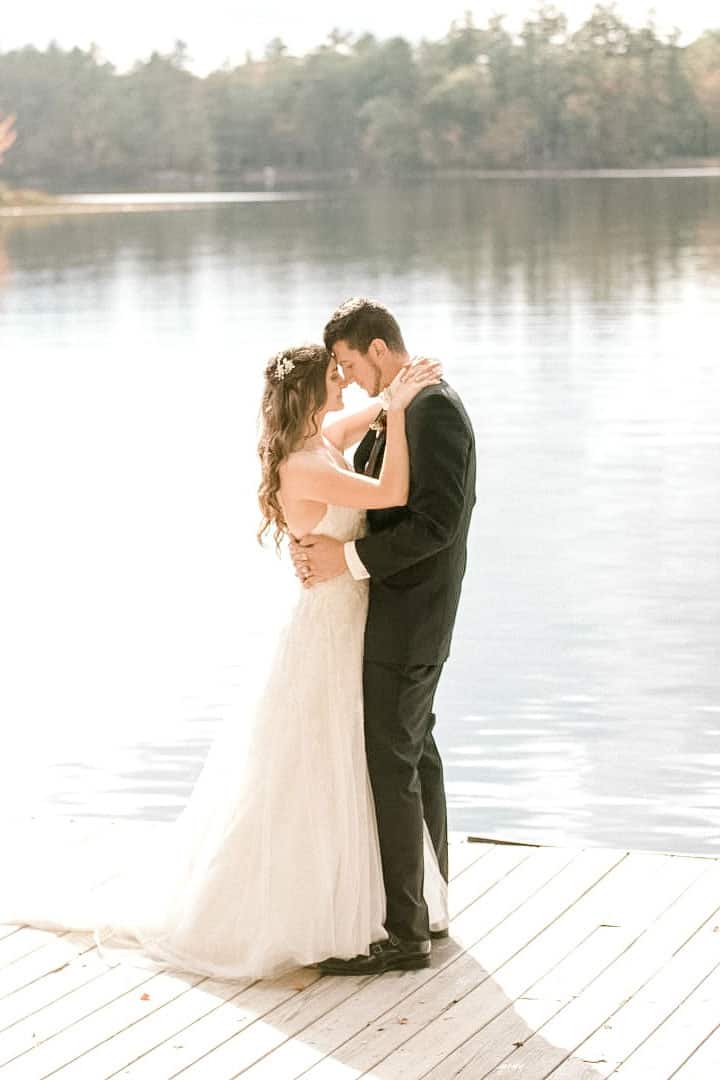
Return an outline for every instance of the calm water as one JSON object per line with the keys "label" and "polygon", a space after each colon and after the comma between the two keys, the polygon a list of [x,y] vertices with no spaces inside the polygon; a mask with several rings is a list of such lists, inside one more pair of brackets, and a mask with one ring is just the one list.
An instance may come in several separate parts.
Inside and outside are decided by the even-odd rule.
{"label": "calm water", "polygon": [[374,294],[398,312],[410,349],[440,356],[475,420],[478,440],[479,491],[463,605],[438,707],[453,828],[512,839],[720,852],[720,373],[717,320],[720,298],[720,178],[473,182],[125,214],[97,214],[0,224],[0,637],[0,701],[5,749],[0,766],[0,803],[7,810],[172,818],[183,803],[219,722],[243,722],[295,585],[286,565],[254,543],[255,423],[260,367],[266,355],[289,343],[318,338],[328,313],[349,294]]}

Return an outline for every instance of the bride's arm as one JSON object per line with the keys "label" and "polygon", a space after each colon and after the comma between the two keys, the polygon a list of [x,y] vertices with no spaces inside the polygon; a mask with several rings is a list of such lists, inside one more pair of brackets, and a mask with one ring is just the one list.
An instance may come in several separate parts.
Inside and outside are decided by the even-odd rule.
{"label": "bride's arm", "polygon": [[375,421],[381,410],[381,405],[377,403],[357,412],[330,423],[323,427],[323,434],[342,452],[359,442],[371,424]]}
{"label": "bride's arm", "polygon": [[299,452],[290,456],[280,467],[280,480],[285,497],[364,509],[376,509],[406,505],[409,488],[409,460],[404,418],[405,406],[392,404],[387,413],[386,442],[383,464],[378,479],[349,471],[316,454]]}
{"label": "bride's arm", "polygon": [[365,509],[378,509],[406,505],[409,489],[409,457],[405,426],[405,409],[422,389],[439,381],[440,365],[429,362],[411,372],[407,367],[395,379],[391,387],[391,397],[386,420],[386,442],[382,468],[377,479],[345,470],[324,457],[313,453],[300,452],[292,454],[279,468],[283,497]]}

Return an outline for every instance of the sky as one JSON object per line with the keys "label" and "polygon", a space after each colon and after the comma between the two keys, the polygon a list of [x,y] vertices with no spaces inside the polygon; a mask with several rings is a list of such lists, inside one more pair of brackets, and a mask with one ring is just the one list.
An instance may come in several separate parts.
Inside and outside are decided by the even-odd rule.
{"label": "sky", "polygon": [[[532,0],[493,0],[489,3],[474,3],[470,0],[428,5],[424,11],[417,0],[367,0],[353,8],[324,0],[245,0],[204,0],[190,4],[183,0],[128,0],[113,4],[96,0],[27,0],[0,14],[0,52],[30,43],[43,49],[53,38],[63,47],[98,45],[103,56],[124,70],[136,60],[146,58],[153,50],[170,51],[176,38],[188,43],[192,69],[200,75],[228,63],[241,63],[247,51],[260,56],[269,40],[280,36],[294,53],[303,53],[320,44],[334,27],[354,33],[369,31],[382,38],[400,34],[411,41],[444,37],[453,18],[461,18],[465,9],[472,12],[478,24],[484,24],[491,13],[507,13],[509,28],[517,28],[525,15],[538,5]],[[678,27],[683,31],[683,42],[690,41],[706,28],[720,27],[720,5],[710,0],[618,0],[617,11],[633,25],[642,25],[653,7],[660,31]],[[557,3],[575,26],[591,12],[595,0],[567,0]]]}

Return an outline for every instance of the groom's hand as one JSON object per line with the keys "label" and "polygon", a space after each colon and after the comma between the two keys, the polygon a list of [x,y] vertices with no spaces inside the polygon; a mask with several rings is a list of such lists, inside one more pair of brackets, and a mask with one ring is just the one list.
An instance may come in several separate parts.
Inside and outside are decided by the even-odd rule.
{"label": "groom's hand", "polygon": [[337,577],[346,571],[347,567],[344,554],[344,546],[342,542],[326,536],[318,535],[309,535],[299,540],[291,539],[289,547],[296,574],[305,588],[309,588],[319,583]]}

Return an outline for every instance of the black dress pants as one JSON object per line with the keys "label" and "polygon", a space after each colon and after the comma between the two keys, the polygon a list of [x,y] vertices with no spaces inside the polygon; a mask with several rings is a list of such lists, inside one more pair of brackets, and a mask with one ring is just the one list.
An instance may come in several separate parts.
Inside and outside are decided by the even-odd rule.
{"label": "black dress pants", "polygon": [[447,816],[442,764],[432,733],[435,722],[432,703],[443,666],[399,666],[366,660],[364,667],[364,704],[366,751],[376,810],[387,904],[386,928],[403,940],[426,940],[429,936],[428,912],[423,896],[423,817],[427,823],[442,874],[448,880]]}

